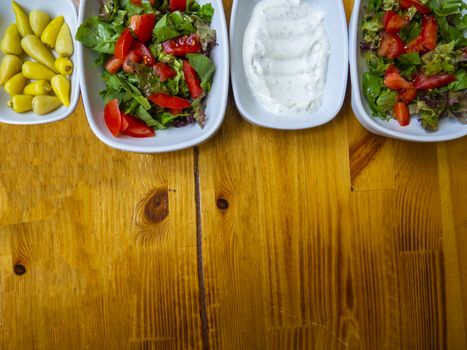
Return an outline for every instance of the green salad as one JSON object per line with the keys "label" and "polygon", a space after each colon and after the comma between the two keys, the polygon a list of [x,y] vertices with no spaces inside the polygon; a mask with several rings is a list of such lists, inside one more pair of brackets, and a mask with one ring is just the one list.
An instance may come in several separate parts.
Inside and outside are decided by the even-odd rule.
{"label": "green salad", "polygon": [[362,78],[363,91],[374,116],[385,120],[396,119],[402,127],[412,123],[412,117],[416,116],[424,129],[430,132],[438,131],[440,119],[453,118],[464,124],[467,123],[467,41],[466,37],[467,21],[466,11],[467,5],[463,0],[369,0],[365,9],[365,13],[361,27],[361,36],[360,49],[368,67]]}
{"label": "green salad", "polygon": [[98,53],[96,64],[103,67],[102,78],[106,85],[106,89],[100,92],[106,104],[104,112],[105,121],[111,133],[115,136],[122,134],[133,137],[150,137],[155,135],[155,130],[184,126],[195,123],[203,127],[206,120],[205,111],[205,99],[211,88],[215,67],[210,57],[211,50],[216,44],[216,32],[210,26],[214,11],[211,4],[200,5],[194,0],[103,0],[99,14],[86,20],[78,29],[76,39],[92,50]]}

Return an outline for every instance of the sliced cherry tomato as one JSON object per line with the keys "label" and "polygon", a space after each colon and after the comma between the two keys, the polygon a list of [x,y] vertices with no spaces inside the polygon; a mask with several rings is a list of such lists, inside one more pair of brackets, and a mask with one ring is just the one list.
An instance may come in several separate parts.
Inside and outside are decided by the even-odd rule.
{"label": "sliced cherry tomato", "polygon": [[378,50],[378,55],[384,57],[392,59],[398,58],[400,56],[405,52],[404,45],[403,41],[399,37],[398,35],[391,34],[383,31],[382,37],[382,41]]}
{"label": "sliced cherry tomato", "polygon": [[162,107],[170,109],[183,109],[188,108],[192,105],[191,104],[188,100],[179,97],[161,93],[157,93],[150,96],[149,95],[149,100],[150,100],[155,104],[161,107]]}
{"label": "sliced cherry tomato", "polygon": [[408,43],[406,47],[406,52],[409,53],[420,52],[425,51],[425,47],[423,42],[423,38],[420,36],[419,36]]}
{"label": "sliced cherry tomato", "polygon": [[392,18],[392,17],[397,15],[395,11],[389,10],[391,11],[386,11],[383,17],[383,25],[385,29]]}
{"label": "sliced cherry tomato", "polygon": [[409,82],[404,79],[399,73],[390,73],[384,80],[384,85],[390,89],[393,90],[408,89],[412,89],[413,85]]}
{"label": "sliced cherry tomato", "polygon": [[186,9],[186,0],[170,0],[169,8],[171,12],[176,11],[185,11]]}
{"label": "sliced cherry tomato", "polygon": [[417,0],[399,0],[399,1],[401,8],[406,9],[410,8],[411,7],[415,7],[419,13],[420,12],[422,14],[427,14],[431,13],[431,9],[428,7],[424,5]]}
{"label": "sliced cherry tomato", "polygon": [[423,41],[423,45],[429,50],[433,50],[436,48],[437,44],[437,39],[438,25],[434,16],[424,16],[422,20],[422,25],[421,36]]}
{"label": "sliced cherry tomato", "polygon": [[[131,0],[132,3],[136,5],[140,5],[139,6],[142,4],[142,0]],[[149,2],[152,6],[153,5],[155,4],[155,0],[149,0]]]}
{"label": "sliced cherry tomato", "polygon": [[403,17],[397,14],[393,11],[387,11],[384,16],[383,19],[383,24],[385,29],[387,33],[395,34],[399,32],[401,28],[402,28],[409,23],[409,21]]}
{"label": "sliced cherry tomato", "polygon": [[410,104],[417,96],[417,92],[415,88],[411,88],[402,90],[399,95],[399,99],[407,104]]}
{"label": "sliced cherry tomato", "polygon": [[129,28],[131,29],[140,42],[145,43],[152,38],[152,33],[156,22],[156,18],[155,14],[144,14],[142,15],[136,15],[132,16],[130,20],[130,24]]}
{"label": "sliced cherry tomato", "polygon": [[125,72],[130,74],[134,72],[134,63],[140,63],[143,59],[143,58],[139,52],[135,50],[133,50],[128,54],[123,63],[123,69]]}
{"label": "sliced cherry tomato", "polygon": [[122,33],[118,39],[115,48],[114,56],[117,58],[124,58],[128,55],[135,40],[132,35],[129,29],[127,27]]}
{"label": "sliced cherry tomato", "polygon": [[192,66],[191,66],[187,60],[183,60],[183,69],[185,78],[191,97],[194,99],[198,98],[199,96],[203,94],[203,90],[201,87],[201,82],[196,72]]}
{"label": "sliced cherry tomato", "polygon": [[120,132],[121,128],[122,119],[121,112],[120,112],[118,99],[113,99],[106,104],[104,111],[104,118],[107,126],[109,130],[113,136],[118,136]]}
{"label": "sliced cherry tomato", "polygon": [[456,76],[452,74],[439,74],[428,76],[419,73],[416,77],[413,83],[417,90],[426,90],[438,88],[447,85],[456,80]]}
{"label": "sliced cherry tomato", "polygon": [[395,117],[401,126],[408,126],[410,123],[410,112],[408,106],[403,102],[397,102],[394,107],[393,111]]}
{"label": "sliced cherry tomato", "polygon": [[175,77],[177,74],[175,70],[173,69],[168,65],[162,62],[158,62],[153,65],[153,68],[154,74],[158,76],[161,82],[164,82],[171,78]]}
{"label": "sliced cherry tomato", "polygon": [[176,56],[184,56],[188,53],[196,53],[201,52],[201,45],[198,37],[196,34],[192,34],[188,36],[181,36],[177,38],[166,41],[162,43],[165,54],[172,54]]}
{"label": "sliced cherry tomato", "polygon": [[107,71],[112,74],[114,74],[118,72],[122,67],[124,60],[121,58],[111,57],[113,58],[108,59],[105,64],[104,66]]}
{"label": "sliced cherry tomato", "polygon": [[145,65],[152,66],[156,63],[156,61],[151,52],[147,46],[139,42],[135,42],[133,46],[133,50],[137,51],[143,58],[143,61]]}
{"label": "sliced cherry tomato", "polygon": [[128,120],[123,116],[125,115],[122,115],[121,122],[121,127],[120,131],[121,133],[127,130],[129,126]]}
{"label": "sliced cherry tomato", "polygon": [[386,70],[384,75],[385,79],[389,74],[394,73],[400,74],[400,72],[398,68],[393,64],[390,64]]}
{"label": "sliced cherry tomato", "polygon": [[143,122],[137,118],[133,116],[129,115],[124,115],[123,114],[122,119],[124,119],[128,125],[124,132],[126,135],[137,138],[142,138],[151,137],[155,135],[155,133],[153,129],[148,126]]}
{"label": "sliced cherry tomato", "polygon": [[429,50],[434,50],[437,45],[437,39],[438,25],[434,16],[424,16],[422,20],[422,27],[420,35],[407,44],[406,51],[410,53],[411,52],[421,52]]}

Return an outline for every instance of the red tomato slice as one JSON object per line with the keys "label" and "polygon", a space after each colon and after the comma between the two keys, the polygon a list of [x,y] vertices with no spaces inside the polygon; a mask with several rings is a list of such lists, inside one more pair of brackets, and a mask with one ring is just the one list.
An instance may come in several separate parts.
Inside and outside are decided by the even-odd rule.
{"label": "red tomato slice", "polygon": [[151,52],[147,46],[139,42],[135,42],[133,46],[133,49],[139,53],[143,58],[144,65],[153,66],[156,62]]}
{"label": "red tomato slice", "polygon": [[107,71],[112,74],[114,74],[118,72],[121,68],[124,60],[121,58],[111,57],[113,58],[108,59],[105,64],[104,66]]}
{"label": "red tomato slice", "polygon": [[123,116],[125,115],[122,115],[121,122],[121,127],[120,132],[124,132],[128,129],[129,125],[129,124],[128,120]]}
{"label": "red tomato slice", "polygon": [[191,97],[194,99],[198,98],[199,96],[203,94],[203,90],[201,87],[201,82],[196,72],[192,66],[191,66],[187,60],[183,60],[183,69],[185,78]]}
{"label": "red tomato slice", "polygon": [[123,69],[125,72],[130,74],[134,72],[134,63],[140,63],[143,59],[143,58],[139,53],[138,51],[134,50],[128,54],[123,63]]}
{"label": "red tomato slice", "polygon": [[398,68],[393,64],[390,64],[386,70],[384,76],[385,79],[389,74],[394,73],[400,74],[400,72]]}
{"label": "red tomato slice", "polygon": [[439,74],[428,76],[422,74],[418,74],[413,82],[414,85],[417,90],[426,90],[438,88],[447,85],[456,80],[456,76],[452,74]]}
{"label": "red tomato slice", "polygon": [[410,112],[408,106],[403,102],[397,102],[394,107],[393,111],[395,117],[401,126],[408,126],[410,123]]}
{"label": "red tomato slice", "polygon": [[175,77],[177,74],[175,70],[173,69],[168,65],[162,62],[158,62],[153,65],[153,70],[155,75],[159,76],[160,82],[164,82],[171,78]]}
{"label": "red tomato slice", "polygon": [[420,36],[419,36],[408,43],[406,47],[406,52],[408,53],[421,52],[426,51],[423,42],[423,38]]}
{"label": "red tomato slice", "polygon": [[378,55],[382,57],[393,59],[397,58],[402,55],[405,51],[403,42],[398,35],[391,34],[383,31],[382,37],[382,41],[378,50]]}
{"label": "red tomato slice", "polygon": [[152,33],[156,22],[156,18],[155,14],[145,14],[143,15],[135,15],[131,17],[130,21],[130,25],[129,27],[134,33],[140,42],[145,43],[152,38]]}
{"label": "red tomato slice", "polygon": [[157,93],[150,96],[149,99],[150,100],[155,104],[161,107],[167,108],[170,109],[183,109],[188,108],[192,105],[191,104],[188,100],[179,97],[166,94],[158,93]]}
{"label": "red tomato slice", "polygon": [[116,43],[114,56],[117,58],[125,58],[128,54],[129,53],[134,42],[135,41],[129,29],[127,27],[122,33]]}
{"label": "red tomato slice", "polygon": [[384,28],[386,28],[392,17],[397,15],[396,12],[392,11],[386,11],[383,17],[383,24]]}
{"label": "red tomato slice", "polygon": [[105,107],[104,112],[104,118],[107,126],[109,130],[115,137],[119,135],[121,128],[122,121],[121,112],[120,112],[118,99],[115,99],[108,102]]}
{"label": "red tomato slice", "polygon": [[407,104],[410,104],[417,96],[417,92],[415,88],[412,88],[408,89],[403,89],[399,95],[399,99]]}
{"label": "red tomato slice", "polygon": [[411,7],[415,7],[419,13],[420,12],[422,14],[427,14],[431,13],[431,9],[428,7],[424,5],[417,0],[399,0],[399,1],[401,8],[406,9],[410,8]]}
{"label": "red tomato slice", "polygon": [[402,28],[409,23],[409,21],[401,16],[397,14],[393,11],[387,11],[384,16],[383,19],[383,24],[385,29],[387,33],[395,34],[399,32],[401,28]]}
{"label": "red tomato slice", "polygon": [[198,37],[196,34],[192,34],[188,36],[181,36],[177,38],[166,41],[162,43],[165,54],[172,54],[176,56],[184,56],[188,53],[197,53],[201,52],[201,45]]}
{"label": "red tomato slice", "polygon": [[384,80],[384,85],[390,89],[393,90],[408,89],[412,89],[413,85],[402,77],[401,77],[399,73],[390,73]]}
{"label": "red tomato slice", "polygon": [[170,0],[169,8],[171,12],[176,11],[185,11],[186,9],[186,0]]}
{"label": "red tomato slice", "polygon": [[422,28],[420,36],[421,36],[423,44],[428,50],[434,50],[437,45],[437,39],[438,25],[434,16],[424,16],[422,22]]}
{"label": "red tomato slice", "polygon": [[139,138],[143,138],[155,136],[155,131],[140,120],[133,116],[129,115],[123,115],[123,119],[125,120],[128,125],[128,126],[124,132],[124,134],[132,137]]}
{"label": "red tomato slice", "polygon": [[[140,5],[142,4],[142,0],[131,0],[132,3],[136,5]],[[152,6],[153,5],[155,4],[155,0],[149,0],[149,2]]]}

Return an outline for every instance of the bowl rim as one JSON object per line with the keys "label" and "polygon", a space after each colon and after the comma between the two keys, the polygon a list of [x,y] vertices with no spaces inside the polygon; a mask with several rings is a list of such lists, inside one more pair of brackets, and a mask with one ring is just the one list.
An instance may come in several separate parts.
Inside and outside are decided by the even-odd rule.
{"label": "bowl rim", "polygon": [[[42,119],[32,121],[18,120],[11,120],[5,119],[0,115],[0,122],[5,124],[16,125],[36,125],[47,124],[60,121],[65,119],[68,117],[76,110],[81,92],[80,76],[79,72],[80,68],[79,58],[81,55],[81,47],[74,37],[72,38],[74,44],[75,54],[74,52],[75,57],[74,64],[78,60],[78,65],[75,64],[75,68],[73,74],[77,76],[75,76],[75,82],[71,85],[71,89],[75,89],[76,93],[73,98],[70,102],[70,106],[66,107],[63,113],[55,117],[51,118],[42,118],[48,115],[41,116]],[[75,18],[77,29],[79,25],[77,6],[73,0],[66,0],[70,5],[72,9],[71,15]]]}
{"label": "bowl rim", "polygon": [[[271,121],[258,118],[245,107],[242,101],[240,91],[238,84],[238,78],[232,66],[231,69],[231,75],[232,87],[235,103],[239,112],[243,118],[253,125],[266,128],[278,130],[302,130],[315,128],[326,124],[335,119],[340,112],[344,104],[347,92],[348,72],[348,29],[344,6],[341,1],[336,1],[338,7],[339,19],[343,26],[345,32],[343,36],[344,38],[344,44],[342,48],[343,52],[344,60],[346,62],[345,73],[341,82],[342,84],[339,89],[339,97],[334,109],[326,113],[321,113],[327,117],[317,122],[305,119],[294,123],[286,122]],[[230,49],[232,65],[238,64],[233,56],[235,51],[234,44],[237,33],[235,22],[239,6],[240,0],[233,0],[232,12],[230,22]],[[287,115],[283,118],[287,121]],[[243,68],[243,61],[241,65]],[[330,69],[328,65],[328,70]]]}
{"label": "bowl rim", "polygon": [[387,137],[406,141],[421,142],[440,142],[453,140],[461,138],[467,135],[467,124],[462,131],[462,128],[456,133],[441,135],[432,134],[422,135],[411,135],[402,132],[389,129],[377,123],[366,111],[363,106],[358,67],[358,41],[357,43],[359,14],[362,4],[362,0],[355,0],[349,27],[349,51],[350,73],[351,82],[352,104],[352,109],[360,123],[369,131],[376,134]]}
{"label": "bowl rim", "polygon": [[[164,146],[143,146],[123,144],[118,138],[111,138],[101,132],[95,121],[91,111],[89,96],[86,86],[84,86],[85,77],[84,62],[84,47],[82,43],[78,42],[80,49],[80,54],[78,58],[81,89],[84,108],[87,120],[93,132],[98,139],[109,147],[122,151],[137,153],[145,153],[150,154],[175,152],[199,145],[207,141],[215,135],[221,126],[225,118],[228,100],[229,76],[229,68],[230,64],[227,26],[223,4],[222,0],[209,0],[217,3],[221,10],[219,15],[221,30],[227,41],[223,47],[217,47],[222,49],[221,57],[223,58],[225,67],[221,70],[216,70],[216,74],[222,74],[220,87],[222,96],[220,104],[220,112],[219,117],[215,119],[211,130],[196,138],[186,141]],[[82,24],[84,20],[84,7],[88,0],[81,0],[80,4],[78,20],[78,26]]]}

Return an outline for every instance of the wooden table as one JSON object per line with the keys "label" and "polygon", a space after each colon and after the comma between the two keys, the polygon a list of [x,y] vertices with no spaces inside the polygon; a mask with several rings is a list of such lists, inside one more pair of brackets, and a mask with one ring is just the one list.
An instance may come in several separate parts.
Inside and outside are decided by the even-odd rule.
{"label": "wooden table", "polygon": [[[385,139],[366,132],[352,115],[349,98],[337,119],[323,127],[299,132],[272,131],[251,126],[239,116],[231,96],[224,126],[213,140],[197,148],[166,155],[144,155],[124,153],[108,148],[91,133],[81,104],[65,122],[29,127],[0,125],[0,349],[287,349],[466,349],[467,308],[467,139],[437,144],[416,144]],[[225,0],[226,13],[230,14],[232,0]],[[353,1],[345,0],[348,15]]]}

